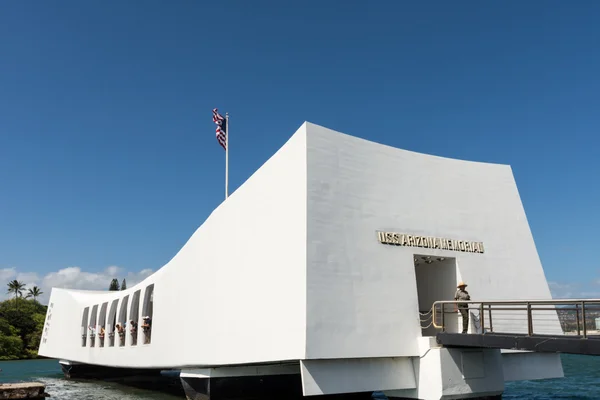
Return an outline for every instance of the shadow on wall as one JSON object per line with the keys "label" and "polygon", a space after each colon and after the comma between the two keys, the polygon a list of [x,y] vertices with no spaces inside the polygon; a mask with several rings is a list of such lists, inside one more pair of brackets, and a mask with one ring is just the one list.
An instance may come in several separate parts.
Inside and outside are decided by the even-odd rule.
{"label": "shadow on wall", "polygon": [[415,254],[414,259],[415,272],[419,309],[419,314],[421,322],[423,336],[434,336],[439,331],[433,325],[432,320],[433,316],[431,311],[434,301],[453,300],[456,291],[457,277],[457,265],[456,258],[452,258],[419,254]]}
{"label": "shadow on wall", "polygon": [[153,313],[153,302],[154,284],[150,284],[146,289],[144,295],[144,302],[142,310],[143,318],[143,326],[142,324],[144,339],[144,344],[150,344],[151,342],[152,319]]}
{"label": "shadow on wall", "polygon": [[139,301],[141,290],[134,291],[129,317],[130,339],[130,346],[137,346],[138,332],[139,310]]}
{"label": "shadow on wall", "polygon": [[129,294],[122,299],[118,319],[118,323],[119,327],[117,328],[119,339],[119,347],[125,346],[126,323],[127,315],[127,307],[129,298]]}
{"label": "shadow on wall", "polygon": [[105,333],[106,318],[106,314],[108,306],[108,302],[104,302],[106,303],[103,303],[100,310],[100,314],[98,324],[99,333],[98,331],[99,339],[99,347],[104,347]]}
{"label": "shadow on wall", "polygon": [[107,324],[108,328],[109,347],[114,347],[115,339],[116,314],[119,300],[117,299],[112,301],[109,313],[108,318]]}
{"label": "shadow on wall", "polygon": [[83,311],[81,326],[82,343],[82,347],[86,347],[87,331],[88,321],[89,307],[85,307]]}

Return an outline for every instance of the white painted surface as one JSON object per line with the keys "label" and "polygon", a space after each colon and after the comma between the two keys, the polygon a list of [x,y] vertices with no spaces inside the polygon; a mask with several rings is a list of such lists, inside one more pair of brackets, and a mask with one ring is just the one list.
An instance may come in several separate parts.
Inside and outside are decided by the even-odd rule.
{"label": "white painted surface", "polygon": [[488,349],[475,350],[453,349],[440,349],[442,377],[442,394],[444,398],[460,398],[469,397],[474,394],[479,397],[488,396],[492,396],[500,394],[504,391],[504,384],[502,364],[502,358],[500,350]]}
{"label": "white painted surface", "polygon": [[[308,174],[307,343],[306,358],[372,357],[383,356],[412,356],[417,354],[417,339],[420,335],[413,254],[456,257],[460,278],[469,284],[468,289],[473,299],[551,299],[550,293],[512,173],[509,166],[448,159],[393,148],[342,134],[307,123]],[[484,254],[383,245],[378,242],[375,234],[377,230],[479,241],[486,245]],[[527,331],[524,322],[507,320],[494,323],[498,330],[509,327],[516,331]],[[549,328],[561,331],[556,317]]]}
{"label": "white painted surface", "polygon": [[552,378],[563,378],[564,374],[559,354],[539,353],[532,353],[502,352],[504,381],[532,380]]}
{"label": "white painted surface", "polygon": [[[439,399],[442,393],[442,367],[440,357],[441,348],[437,347],[433,347],[418,358],[413,359],[413,367],[415,371],[415,375],[417,380],[417,391],[415,391],[411,397],[423,399]],[[424,345],[423,341],[420,341],[422,347]]]}
{"label": "white painted surface", "polygon": [[230,377],[253,376],[280,375],[287,375],[300,374],[300,363],[295,363],[293,364],[269,365],[243,366],[239,367],[200,368],[184,369],[180,370],[180,377],[185,378],[213,378]]}
{"label": "white painted surface", "polygon": [[[257,172],[216,209],[168,264],[140,284],[118,292],[93,292],[53,289],[50,300],[52,304],[50,324],[45,343],[41,343],[39,353],[44,356],[110,366],[162,368],[260,362],[305,358],[306,289],[306,166],[305,125],[294,136]],[[81,347],[81,321],[83,308],[129,295],[128,315],[134,291],[142,289],[139,303],[143,305],[144,289],[151,283],[155,283],[152,340],[150,345],[131,346],[129,329],[125,347]]]}
{"label": "white painted surface", "polygon": [[[170,368],[200,368],[302,359],[315,384],[306,383],[312,392],[335,387],[336,368],[317,367],[328,358],[343,371],[346,359],[420,357],[419,301],[429,303],[436,293],[429,293],[426,300],[418,299],[413,254],[456,257],[456,278],[448,271],[446,279],[438,279],[435,290],[444,299],[455,290],[456,280],[466,280],[472,299],[551,299],[550,293],[510,167],[442,158],[401,150],[341,134],[306,122],[272,158],[216,209],[168,264],[141,283],[122,292],[92,292],[58,289],[52,291],[47,332],[40,347],[40,355],[85,363],[127,367]],[[118,299],[117,316],[119,320],[123,296],[130,296],[122,320],[129,320],[134,291],[140,290],[139,303],[142,311],[147,285],[154,284],[152,344],[142,345],[141,328],[137,346],[131,346],[129,329],[125,347],[81,347],[82,309],[109,302],[107,316],[111,315],[112,301]],[[377,230],[484,242],[485,254],[383,245],[377,241]],[[494,321],[494,328],[526,332],[524,319]],[[546,322],[549,331],[561,332],[557,317]],[[418,368],[445,368],[441,362],[426,361]],[[375,387],[377,377],[355,383]],[[556,369],[560,366],[559,358],[546,360]]]}
{"label": "white painted surface", "polygon": [[389,398],[411,398],[424,400],[459,399],[497,395],[504,391],[504,384],[501,355],[499,350],[471,350],[438,348],[431,348],[421,356],[413,359],[414,368],[417,382],[417,390],[383,390]]}
{"label": "white painted surface", "polygon": [[371,359],[308,360],[301,361],[301,370],[304,396],[374,391],[381,390],[406,389],[412,389],[416,388],[415,376],[411,360],[407,358],[382,358]]}

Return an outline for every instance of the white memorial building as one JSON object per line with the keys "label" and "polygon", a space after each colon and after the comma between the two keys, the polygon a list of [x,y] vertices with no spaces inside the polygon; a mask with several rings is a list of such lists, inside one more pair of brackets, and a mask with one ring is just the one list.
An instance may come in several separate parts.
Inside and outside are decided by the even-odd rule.
{"label": "white memorial building", "polygon": [[[421,314],[430,310],[435,300],[453,300],[458,282],[465,281],[472,300],[552,299],[510,166],[458,160],[407,151],[353,137],[307,122],[258,170],[209,216],[172,260],[142,282],[124,291],[85,291],[53,288],[39,355],[59,359],[66,374],[141,371],[178,370],[188,398],[226,397],[227,393],[297,393],[304,397],[382,391],[389,397],[430,400],[500,397],[506,381],[563,377],[560,355],[488,349],[447,348],[436,345],[434,327],[422,328]],[[149,317],[149,328],[143,329],[144,317]],[[470,330],[477,329],[476,318],[472,318]],[[562,332],[557,318],[553,329]],[[138,330],[131,330],[133,320]]]}

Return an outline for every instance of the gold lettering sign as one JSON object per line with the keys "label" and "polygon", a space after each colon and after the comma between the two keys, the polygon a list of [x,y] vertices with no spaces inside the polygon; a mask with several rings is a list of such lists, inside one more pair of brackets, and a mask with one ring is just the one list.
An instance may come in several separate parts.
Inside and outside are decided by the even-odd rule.
{"label": "gold lettering sign", "polygon": [[385,244],[401,246],[416,247],[465,252],[476,253],[484,253],[484,246],[482,242],[459,240],[426,236],[404,234],[392,232],[384,232],[378,231],[377,233],[380,243]]}

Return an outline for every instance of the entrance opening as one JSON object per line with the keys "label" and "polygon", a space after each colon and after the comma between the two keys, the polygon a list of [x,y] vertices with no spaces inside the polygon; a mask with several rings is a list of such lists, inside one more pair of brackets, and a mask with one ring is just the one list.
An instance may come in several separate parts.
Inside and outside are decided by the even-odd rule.
{"label": "entrance opening", "polygon": [[104,302],[106,303],[103,303],[100,310],[100,314],[98,324],[99,330],[98,334],[99,338],[99,347],[104,347],[105,329],[106,319],[106,315],[108,304],[108,302]]}
{"label": "entrance opening", "polygon": [[414,260],[420,318],[423,336],[434,336],[438,332],[433,325],[433,317],[432,306],[435,301],[453,300],[456,291],[457,277],[457,270],[456,259],[452,258],[423,255],[414,255]]}
{"label": "entrance opening", "polygon": [[108,317],[107,328],[108,335],[109,341],[109,347],[113,347],[114,345],[114,341],[116,321],[116,315],[118,303],[118,299],[116,299],[112,301]]}
{"label": "entrance opening", "polygon": [[88,325],[88,321],[89,307],[86,307],[83,311],[81,326],[82,347],[86,347],[86,342]]}
{"label": "entrance opening", "polygon": [[118,317],[117,330],[119,337],[119,346],[125,346],[125,330],[127,314],[127,307],[129,294],[122,299],[121,303]]}
{"label": "entrance opening", "polygon": [[144,337],[144,344],[150,344],[151,340],[152,319],[153,307],[153,295],[154,283],[145,288],[143,307],[142,310],[143,325],[142,326]]}
{"label": "entrance opening", "polygon": [[90,318],[90,324],[89,328],[90,332],[90,347],[94,347],[95,345],[96,332],[97,324],[97,319],[98,305],[94,305],[92,309],[91,315]]}
{"label": "entrance opening", "polygon": [[133,346],[137,345],[138,332],[139,310],[139,306],[141,290],[134,291],[130,312],[130,318],[129,325],[130,323],[131,345]]}

